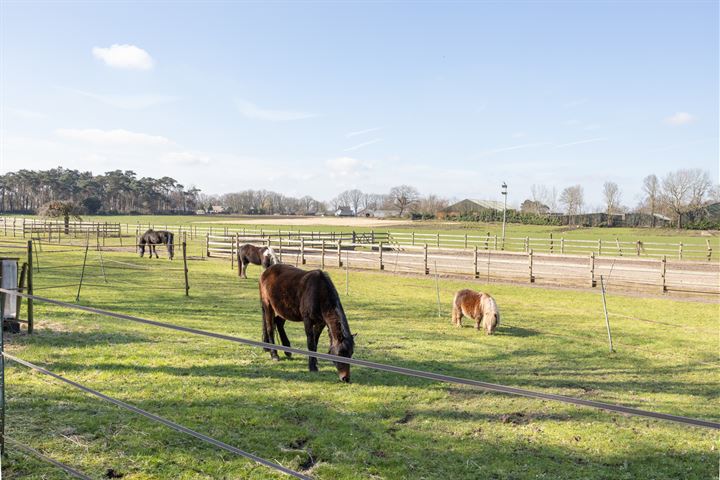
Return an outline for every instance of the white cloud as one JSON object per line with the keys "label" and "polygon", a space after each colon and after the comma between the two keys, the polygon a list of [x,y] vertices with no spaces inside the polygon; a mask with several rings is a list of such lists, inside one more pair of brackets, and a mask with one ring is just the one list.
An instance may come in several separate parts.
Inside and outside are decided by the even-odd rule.
{"label": "white cloud", "polygon": [[555,148],[563,148],[576,145],[598,142],[607,140],[608,139],[604,137],[600,137],[598,138],[594,138],[581,140],[567,143],[561,144],[556,145]]}
{"label": "white cloud", "polygon": [[170,152],[162,156],[161,159],[164,163],[181,166],[195,166],[206,165],[210,163],[210,158],[205,154],[187,151],[179,151],[175,152]]}
{"label": "white cloud", "polygon": [[31,120],[35,120],[47,118],[48,115],[44,113],[25,109],[17,108],[7,108],[6,111],[20,118]]}
{"label": "white cloud", "polygon": [[383,127],[373,127],[375,128],[364,129],[366,130],[355,131],[349,132],[345,134],[346,138],[350,138],[356,136],[365,134],[377,131],[381,129]]}
{"label": "white cloud", "polygon": [[378,139],[375,139],[358,144],[345,149],[343,151],[347,152],[359,149],[369,145],[371,145],[382,141],[382,139],[380,138],[376,138]]}
{"label": "white cloud", "polygon": [[132,110],[142,109],[175,101],[177,98],[172,96],[156,94],[140,94],[132,95],[110,94],[100,94],[78,90],[70,89],[64,89],[93,99],[110,106],[117,108]]}
{"label": "white cloud", "polygon": [[345,176],[356,175],[370,168],[370,165],[358,159],[346,156],[332,159],[326,161],[326,167],[329,169],[331,176]]}
{"label": "white cloud", "polygon": [[298,120],[316,117],[316,114],[296,111],[278,110],[264,109],[246,100],[240,99],[235,99],[235,104],[242,115],[248,118],[271,121],[287,121]]}
{"label": "white cloud", "polygon": [[676,126],[689,124],[695,121],[696,117],[686,112],[677,112],[673,115],[665,118],[665,123]]}
{"label": "white cloud", "polygon": [[92,48],[92,54],[97,58],[101,60],[107,65],[114,68],[145,70],[153,69],[154,63],[153,58],[144,50],[134,45],[122,44],[115,44],[108,48],[96,47]]}
{"label": "white cloud", "polygon": [[108,130],[94,129],[59,129],[54,132],[59,136],[66,139],[92,143],[109,145],[148,146],[165,146],[174,144],[166,137],[133,132],[121,129]]}

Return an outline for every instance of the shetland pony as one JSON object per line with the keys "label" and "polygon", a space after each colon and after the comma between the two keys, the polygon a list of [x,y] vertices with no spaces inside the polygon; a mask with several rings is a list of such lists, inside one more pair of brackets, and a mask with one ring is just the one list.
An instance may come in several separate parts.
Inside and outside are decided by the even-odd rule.
{"label": "shetland pony", "polygon": [[[316,352],[319,338],[323,330],[327,326],[330,339],[330,354],[351,358],[354,350],[354,337],[351,333],[338,293],[328,275],[320,270],[306,271],[287,264],[277,264],[269,267],[261,274],[259,286],[263,317],[263,342],[274,344],[274,329],[277,328],[282,344],[287,347],[291,345],[284,328],[285,321],[303,322],[306,334],[308,351]],[[350,365],[334,361],[340,381],[350,383]],[[316,357],[309,357],[309,371],[318,371]],[[275,361],[279,358],[276,350],[267,349]],[[290,353],[286,352],[286,356],[291,357]]]}
{"label": "shetland pony", "polygon": [[156,251],[156,245],[165,244],[167,248],[169,259],[172,260],[174,256],[174,235],[172,232],[160,230],[159,232],[152,229],[148,229],[139,239],[140,257],[143,257],[145,252],[145,246],[148,245],[150,254],[149,258],[152,258],[153,252],[156,258],[159,258]]}
{"label": "shetland pony", "polygon": [[268,246],[258,247],[251,244],[245,244],[238,248],[237,256],[238,264],[238,274],[244,278],[247,278],[246,272],[248,264],[262,265],[265,269],[272,265],[280,263],[278,258],[272,248]]}
{"label": "shetland pony", "polygon": [[453,325],[461,328],[463,315],[471,318],[475,320],[475,328],[479,331],[481,324],[488,335],[492,335],[495,330],[500,324],[500,315],[498,307],[494,299],[488,294],[467,289],[463,289],[456,293],[453,301],[452,318]]}

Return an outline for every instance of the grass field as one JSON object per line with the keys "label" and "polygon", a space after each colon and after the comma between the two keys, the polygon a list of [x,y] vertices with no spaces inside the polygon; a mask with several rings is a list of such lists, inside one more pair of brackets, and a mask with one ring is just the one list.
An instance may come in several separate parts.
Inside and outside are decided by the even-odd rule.
{"label": "grass field", "polygon": [[[86,216],[82,219],[89,221],[112,222],[142,226],[153,225],[159,228],[168,225],[176,225],[206,227],[242,227],[271,230],[284,229],[297,229],[319,231],[352,231],[365,232],[370,230],[399,232],[415,230],[424,233],[484,235],[501,235],[502,223],[462,222],[436,221],[437,220],[417,221],[377,220],[378,226],[370,227],[360,224],[364,219],[343,218],[342,225],[323,225],[323,217],[314,217],[318,224],[313,225],[305,225],[307,217],[255,216],[229,216],[224,215],[206,216],[170,216],[152,215],[142,216],[118,215],[116,216]],[[551,233],[556,238],[583,240],[608,240],[656,242],[682,242],[704,245],[708,239],[715,248],[720,247],[720,233],[716,231],[634,228],[570,227],[512,224],[506,225],[506,236],[517,238],[548,238]],[[304,223],[301,227],[295,224],[300,220]],[[331,217],[334,223],[338,219]]]}
{"label": "grass field", "polygon": [[[556,403],[490,393],[354,367],[352,385],[339,383],[333,366],[322,361],[320,374],[309,374],[305,357],[273,362],[265,351],[37,303],[37,334],[10,336],[8,350],[21,358],[211,436],[320,479],[536,479],[705,479],[717,476],[717,436],[716,432]],[[503,384],[718,421],[718,305],[656,298],[609,297],[610,311],[663,323],[612,317],[616,353],[608,353],[600,296],[592,293],[440,279],[441,318],[438,314],[434,279],[350,271],[349,296],[345,296],[345,271],[330,269],[354,332],[358,333],[355,357]],[[7,434],[97,478],[112,470],[127,479],[284,478],[270,470],[119,409],[10,362],[7,369]],[[141,259],[129,252],[104,252],[108,287],[100,276],[99,257],[90,251],[86,282],[95,286],[83,287],[80,304],[260,340],[261,324],[257,287],[258,266],[250,270],[250,280],[240,280],[224,261],[190,261],[191,297],[185,298],[179,261]],[[486,336],[469,327],[451,328],[448,309],[454,292],[463,287],[483,289],[495,295],[504,317],[496,336]],[[77,282],[82,252],[53,253],[47,245],[40,255],[41,271],[35,276],[36,294],[73,302],[78,287],[46,288]],[[3,465],[4,479],[51,479],[67,477],[54,468],[10,448]],[[287,328],[294,346],[304,348],[302,327],[294,323]],[[319,351],[327,351],[327,337],[323,337]],[[125,270],[130,265],[151,268],[147,270]]]}

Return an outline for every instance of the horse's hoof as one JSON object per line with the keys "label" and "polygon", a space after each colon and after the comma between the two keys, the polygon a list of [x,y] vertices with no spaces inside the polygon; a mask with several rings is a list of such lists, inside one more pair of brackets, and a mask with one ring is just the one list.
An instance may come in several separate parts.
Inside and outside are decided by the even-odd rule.
{"label": "horse's hoof", "polygon": [[285,352],[286,357],[288,358],[292,358],[292,353],[290,352]]}

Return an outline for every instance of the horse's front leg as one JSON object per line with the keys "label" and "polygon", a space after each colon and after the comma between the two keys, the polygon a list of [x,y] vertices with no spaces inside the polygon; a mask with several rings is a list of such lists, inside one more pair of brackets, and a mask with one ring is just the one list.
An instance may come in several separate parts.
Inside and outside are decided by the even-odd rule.
{"label": "horse's front leg", "polygon": [[153,245],[153,253],[155,254],[155,258],[158,259],[159,259],[159,255],[157,253],[156,247],[157,246]]}
{"label": "horse's front leg", "polygon": [[[291,347],[291,344],[288,337],[287,337],[285,329],[284,330],[285,319],[284,319],[276,315],[275,320],[275,325],[277,329],[282,345],[286,347]],[[286,357],[291,358],[292,355],[291,352],[285,352]]]}
{"label": "horse's front leg", "polygon": [[241,266],[241,274],[242,278],[247,279],[247,267],[249,263],[247,260],[248,259],[243,258],[240,264]]}
{"label": "horse's front leg", "polygon": [[[271,306],[263,303],[262,307],[263,315],[263,343],[275,344],[274,336],[275,316],[274,312]],[[273,360],[279,360],[278,351],[264,346],[264,351],[269,351]]]}
{"label": "horse's front leg", "polygon": [[[308,318],[304,320],[305,327],[307,340],[307,346],[309,351],[313,352],[317,352],[317,347],[319,338],[322,328],[318,329],[318,325],[313,325],[312,320]],[[318,372],[317,362],[317,358],[312,356],[308,357],[308,363],[309,371],[314,372]]]}

